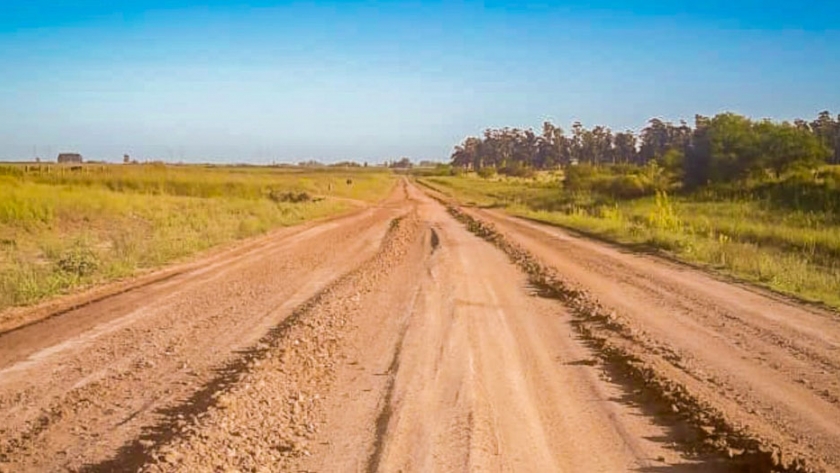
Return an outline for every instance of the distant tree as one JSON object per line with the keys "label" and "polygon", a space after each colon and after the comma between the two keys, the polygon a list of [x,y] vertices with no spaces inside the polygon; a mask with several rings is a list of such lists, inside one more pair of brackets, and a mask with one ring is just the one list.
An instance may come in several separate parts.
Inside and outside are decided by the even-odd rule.
{"label": "distant tree", "polygon": [[755,129],[758,136],[761,158],[761,164],[771,169],[778,178],[785,172],[794,169],[812,168],[824,163],[830,152],[824,141],[817,135],[787,122],[778,124],[765,120],[755,125]]}
{"label": "distant tree", "polygon": [[812,131],[811,128],[810,124],[806,121],[801,119],[798,119],[794,120],[794,126],[799,129],[807,131]]}
{"label": "distant tree", "polygon": [[695,115],[695,125],[692,134],[689,146],[685,154],[683,174],[683,183],[688,188],[692,188],[706,184],[710,179],[711,153],[711,143],[709,137],[709,130],[711,119],[701,115]]}
{"label": "distant tree", "polygon": [[631,130],[623,133],[616,133],[614,137],[614,153],[615,161],[619,163],[636,163],[638,158],[637,143],[636,137]]}
{"label": "distant tree", "polygon": [[610,129],[603,126],[596,126],[591,130],[592,162],[597,163],[615,163],[615,157],[613,153],[613,142],[614,138]]}
{"label": "distant tree", "polygon": [[753,124],[748,118],[732,113],[722,113],[714,117],[710,122],[708,131],[710,143],[710,178],[715,181],[730,181],[744,178],[752,174],[758,173],[764,168],[757,135],[753,130]]}
{"label": "distant tree", "polygon": [[389,167],[399,169],[408,169],[412,168],[413,165],[410,159],[406,157],[404,157],[399,160],[392,162]]}
{"label": "distant tree", "polygon": [[825,148],[829,150],[830,155],[829,159],[832,164],[840,164],[840,114],[835,121],[829,111],[822,111],[814,121],[810,123],[810,128]]}
{"label": "distant tree", "polygon": [[475,137],[467,137],[461,145],[457,145],[451,157],[453,167],[472,168],[478,169],[481,165],[481,157],[482,139]]}
{"label": "distant tree", "polygon": [[666,188],[674,177],[682,178],[685,188],[691,188],[713,182],[735,181],[752,176],[779,176],[789,170],[800,168],[814,168],[827,160],[840,163],[840,116],[836,120],[827,112],[823,112],[812,122],[797,120],[792,123],[753,120],[733,113],[721,113],[712,118],[696,115],[693,127],[682,121],[677,125],[653,117],[637,136],[631,131],[615,134],[608,128],[600,125],[588,130],[579,122],[573,122],[569,136],[551,122],[544,122],[540,135],[529,129],[509,128],[487,129],[478,137],[468,137],[455,148],[451,156],[452,173],[464,169],[472,169],[490,175],[496,172],[515,175],[531,175],[535,170],[575,164],[596,166],[603,165],[615,166],[613,173],[634,174],[639,169],[622,164],[648,165],[644,169],[656,173],[639,175],[641,180],[656,181],[655,188]]}
{"label": "distant tree", "polygon": [[559,165],[567,165],[571,160],[568,139],[565,137],[563,129],[555,126],[549,122],[544,122],[542,134],[538,147],[538,152],[537,167],[543,169],[548,169],[553,168]]}
{"label": "distant tree", "polygon": [[583,126],[578,120],[572,124],[572,134],[569,145],[570,162],[580,164],[585,162],[584,143],[585,139],[584,137],[587,132]]}
{"label": "distant tree", "polygon": [[639,154],[641,163],[645,163],[663,155],[670,146],[670,136],[669,129],[671,125],[657,118],[653,118],[648,121],[648,126],[643,129],[640,135],[641,145]]}
{"label": "distant tree", "polygon": [[324,164],[319,161],[315,160],[306,160],[308,161],[303,161],[298,163],[298,166],[303,167],[324,167]]}

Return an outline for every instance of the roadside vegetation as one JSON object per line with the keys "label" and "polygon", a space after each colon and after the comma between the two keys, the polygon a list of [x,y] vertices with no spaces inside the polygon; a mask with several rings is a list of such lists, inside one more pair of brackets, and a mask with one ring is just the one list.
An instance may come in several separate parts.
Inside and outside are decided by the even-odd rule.
{"label": "roadside vegetation", "polygon": [[712,118],[698,117],[694,128],[653,119],[637,138],[632,132],[615,134],[600,126],[590,131],[575,123],[571,137],[549,123],[540,137],[529,130],[488,130],[482,138],[469,138],[453,152],[453,164],[423,171],[422,182],[469,204],[500,207],[513,214],[578,230],[590,235],[640,248],[662,251],[675,258],[704,266],[788,294],[840,308],[840,165],[840,126],[840,116],[836,121],[825,112],[812,122],[779,123],[752,120],[733,114],[722,114]]}
{"label": "roadside vegetation", "polygon": [[0,166],[0,308],[29,304],[72,289],[135,274],[139,270],[155,268],[217,245],[264,233],[271,229],[338,214],[349,210],[359,202],[382,199],[393,186],[393,177],[385,170],[337,168],[316,169],[265,167],[234,167],[146,165],[111,165],[91,164],[72,166],[34,164]]}

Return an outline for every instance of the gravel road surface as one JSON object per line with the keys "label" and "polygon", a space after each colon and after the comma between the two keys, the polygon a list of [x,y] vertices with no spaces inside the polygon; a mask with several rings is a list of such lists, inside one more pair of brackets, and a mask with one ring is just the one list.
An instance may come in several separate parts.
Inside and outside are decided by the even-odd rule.
{"label": "gravel road surface", "polygon": [[833,313],[807,307],[652,256],[634,254],[557,229],[487,210],[448,207],[405,180],[385,202],[337,219],[285,229],[193,262],[178,272],[103,296],[82,296],[73,307],[0,332],[0,471],[191,471],[445,471],[624,472],[840,471],[840,319]]}

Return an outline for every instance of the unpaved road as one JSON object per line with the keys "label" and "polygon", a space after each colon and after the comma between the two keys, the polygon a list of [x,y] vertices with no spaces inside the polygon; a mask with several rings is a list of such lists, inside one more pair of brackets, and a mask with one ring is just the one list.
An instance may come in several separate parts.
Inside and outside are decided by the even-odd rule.
{"label": "unpaved road", "polygon": [[726,416],[730,424],[744,427],[752,435],[764,439],[792,457],[807,459],[832,471],[840,471],[840,316],[836,313],[802,306],[761,290],[728,282],[689,267],[638,254],[573,235],[564,230],[507,216],[498,212],[471,210],[470,214],[492,224],[543,262],[590,292],[601,304],[620,315],[634,331],[634,347],[669,377],[678,381]]}
{"label": "unpaved road", "polygon": [[[696,445],[717,437],[694,416],[674,408],[603,355],[603,347],[587,338],[580,307],[532,285],[533,279],[495,245],[480,238],[415,186],[404,181],[387,201],[339,219],[283,230],[232,251],[211,257],[178,274],[0,335],[0,471],[491,471],[650,472],[769,471],[770,465],[721,445],[698,450]],[[655,258],[636,256],[553,229],[486,211],[467,210],[471,217],[494,223],[499,232],[588,293],[632,330],[617,333],[616,340],[659,374],[677,383],[753,435],[774,442],[782,454],[804,456],[815,469],[840,470],[840,406],[837,402],[840,324],[834,315],[800,307]]]}

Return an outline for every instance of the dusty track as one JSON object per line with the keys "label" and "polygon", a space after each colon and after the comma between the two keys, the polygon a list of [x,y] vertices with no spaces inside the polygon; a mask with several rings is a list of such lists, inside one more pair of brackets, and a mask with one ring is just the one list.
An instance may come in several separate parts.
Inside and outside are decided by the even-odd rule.
{"label": "dusty track", "polygon": [[402,212],[401,190],[381,207],[366,210],[319,225],[287,229],[243,247],[191,265],[193,269],[0,335],[0,462],[10,463],[10,471],[57,471],[93,465],[113,457],[120,447],[124,456],[138,455],[143,449],[135,440],[141,434],[159,434],[151,429],[181,408],[200,400],[191,398],[225,375],[218,370],[242,356],[237,352],[247,349],[324,286],[374,254],[391,218]]}
{"label": "dusty track", "polygon": [[[528,275],[495,246],[471,233],[438,203],[407,184],[384,205],[327,223],[285,230],[236,253],[210,258],[205,265],[0,336],[0,467],[12,471],[412,471],[637,471],[650,472],[765,471],[771,467],[715,455],[688,454],[683,447],[713,438],[631,376],[597,360],[604,354],[586,342],[580,307],[564,297],[544,297]],[[617,341],[665,379],[673,379],[758,436],[774,441],[786,455],[797,454],[833,469],[839,465],[833,451],[838,445],[838,319],[653,258],[634,256],[542,226],[483,211],[469,211],[472,217],[492,222],[509,239],[600,301],[599,310],[616,313]]]}
{"label": "dusty track", "polygon": [[[568,285],[584,290],[597,311],[615,320],[614,329],[622,349],[657,372],[661,377],[675,382],[741,437],[757,441],[746,443],[770,455],[758,467],[812,471],[840,471],[840,318],[838,314],[801,306],[764,291],[723,281],[693,268],[629,252],[570,234],[557,228],[518,219],[493,211],[469,210],[467,214],[494,225],[497,231],[558,273]],[[725,440],[712,434],[709,442]]]}
{"label": "dusty track", "polygon": [[680,438],[679,426],[658,423],[634,402],[634,394],[606,380],[591,351],[576,339],[567,310],[557,301],[540,297],[528,286],[527,279],[500,251],[473,235],[448,215],[442,206],[410,187],[414,209],[390,234],[379,254],[300,311],[297,324],[275,338],[217,403],[193,420],[178,437],[158,448],[145,471],[518,471],[725,471],[726,464],[684,459],[671,445]]}

